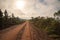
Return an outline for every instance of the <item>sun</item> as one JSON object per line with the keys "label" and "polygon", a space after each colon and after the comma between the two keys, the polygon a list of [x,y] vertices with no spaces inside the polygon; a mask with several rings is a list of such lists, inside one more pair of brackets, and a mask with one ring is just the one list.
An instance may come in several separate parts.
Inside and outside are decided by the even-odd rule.
{"label": "sun", "polygon": [[19,9],[23,9],[25,5],[25,1],[21,0],[22,1],[18,0],[20,1],[16,1],[16,7]]}

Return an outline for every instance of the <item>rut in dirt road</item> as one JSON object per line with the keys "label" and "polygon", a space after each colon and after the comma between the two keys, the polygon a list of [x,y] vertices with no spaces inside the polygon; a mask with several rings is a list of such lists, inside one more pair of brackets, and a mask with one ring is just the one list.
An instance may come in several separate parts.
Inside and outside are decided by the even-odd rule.
{"label": "rut in dirt road", "polygon": [[4,30],[2,33],[0,31],[0,40],[54,40],[50,38],[49,38],[47,34],[43,31],[34,26],[31,22],[27,21],[21,25],[17,25],[16,27],[12,29],[8,29],[8,32],[6,29],[6,33]]}

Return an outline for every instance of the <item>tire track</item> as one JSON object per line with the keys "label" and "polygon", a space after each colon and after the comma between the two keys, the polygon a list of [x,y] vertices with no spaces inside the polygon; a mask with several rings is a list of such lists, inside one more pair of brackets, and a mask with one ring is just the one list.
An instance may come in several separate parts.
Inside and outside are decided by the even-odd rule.
{"label": "tire track", "polygon": [[29,32],[31,32],[28,20],[27,23],[23,34],[21,40],[32,40],[31,37],[31,33]]}
{"label": "tire track", "polygon": [[25,29],[26,23],[25,26],[18,32],[16,40],[21,40],[22,35]]}

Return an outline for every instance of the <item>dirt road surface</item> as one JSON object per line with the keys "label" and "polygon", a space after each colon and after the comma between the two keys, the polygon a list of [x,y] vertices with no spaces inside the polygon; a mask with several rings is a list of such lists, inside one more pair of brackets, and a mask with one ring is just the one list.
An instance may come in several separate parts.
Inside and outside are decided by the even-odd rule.
{"label": "dirt road surface", "polygon": [[26,22],[20,25],[14,26],[12,28],[8,28],[1,31],[0,32],[0,40],[52,40],[54,39],[50,39],[45,32],[44,32],[36,27],[34,27],[34,25],[28,21],[26,21]]}

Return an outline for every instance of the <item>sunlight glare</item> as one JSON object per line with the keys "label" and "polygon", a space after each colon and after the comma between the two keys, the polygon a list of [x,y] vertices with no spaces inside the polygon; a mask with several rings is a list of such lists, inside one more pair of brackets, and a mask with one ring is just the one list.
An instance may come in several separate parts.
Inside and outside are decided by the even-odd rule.
{"label": "sunlight glare", "polygon": [[25,5],[25,1],[21,0],[22,1],[18,0],[20,1],[16,1],[16,7],[19,9],[23,9]]}

